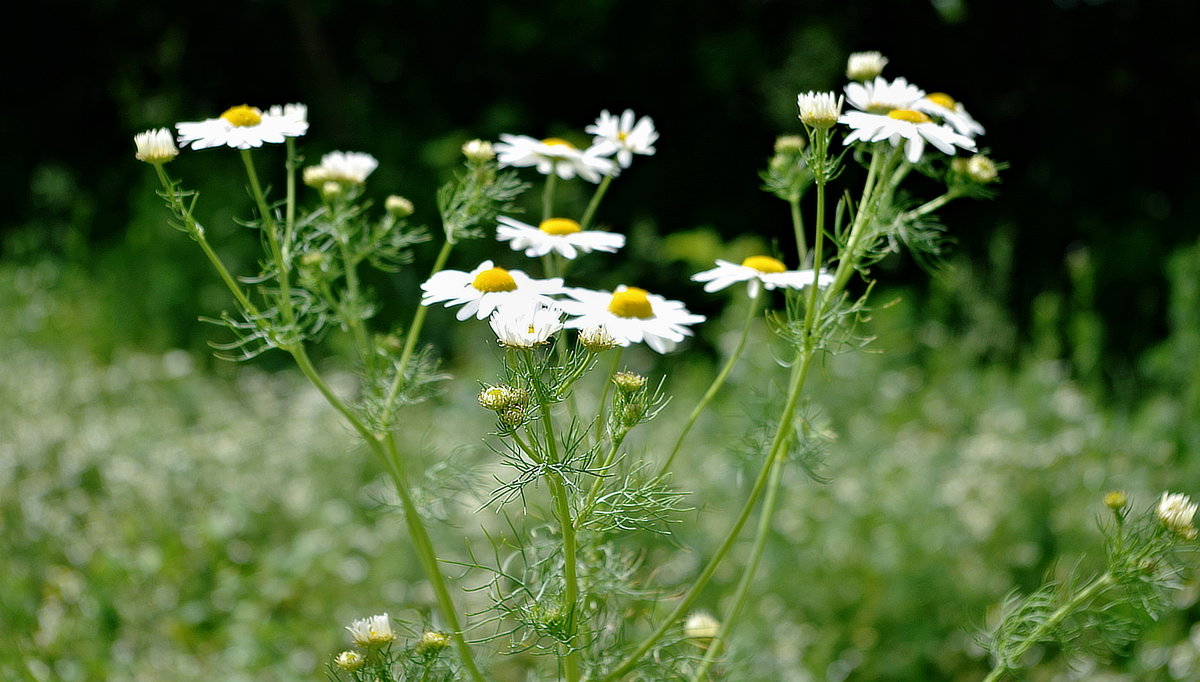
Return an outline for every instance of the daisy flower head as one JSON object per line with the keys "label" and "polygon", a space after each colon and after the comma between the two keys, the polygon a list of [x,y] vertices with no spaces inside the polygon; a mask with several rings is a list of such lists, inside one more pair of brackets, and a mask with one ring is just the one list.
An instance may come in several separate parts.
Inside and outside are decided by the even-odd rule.
{"label": "daisy flower head", "polygon": [[1198,531],[1193,525],[1193,519],[1198,507],[1187,495],[1180,493],[1170,493],[1164,492],[1156,509],[1156,513],[1162,524],[1172,531],[1187,539],[1193,539],[1197,537]]}
{"label": "daisy flower head", "polygon": [[806,125],[816,128],[829,128],[837,123],[841,113],[843,98],[830,92],[823,93],[811,92],[798,94],[799,119]]}
{"label": "daisy flower head", "polygon": [[704,316],[689,313],[681,302],[669,300],[640,288],[622,285],[612,292],[569,287],[565,292],[570,299],[559,302],[568,315],[573,317],[565,323],[566,328],[585,329],[602,328],[621,346],[644,342],[658,353],[670,352],[681,341],[692,333],[688,326],[704,321]]}
{"label": "daisy flower head", "polygon": [[520,270],[509,270],[495,266],[492,260],[487,260],[470,272],[443,270],[436,273],[420,286],[423,292],[421,304],[426,306],[443,301],[445,307],[461,306],[455,317],[461,321],[473,316],[481,320],[488,317],[501,306],[531,299],[550,305],[554,304],[552,296],[563,293],[563,281],[560,277],[543,280],[533,279]]}
{"label": "daisy flower head", "polygon": [[359,152],[350,152],[334,151],[324,155],[319,165],[306,167],[303,171],[303,180],[307,185],[319,188],[329,181],[345,185],[363,185],[366,179],[378,166],[378,160],[370,154]]}
{"label": "daisy flower head", "polygon": [[705,283],[703,288],[707,292],[719,291],[739,282],[747,282],[747,292],[750,297],[756,297],[762,287],[769,291],[779,287],[799,289],[812,285],[815,277],[819,287],[826,287],[833,283],[834,277],[823,269],[816,275],[812,269],[789,271],[781,261],[768,256],[756,255],[744,259],[740,265],[720,259],[716,260],[717,267],[692,275],[691,280]]}
{"label": "daisy flower head", "polygon": [[305,105],[293,104],[285,107],[273,106],[265,113],[255,107],[240,105],[229,108],[218,117],[202,121],[176,123],[179,146],[190,146],[194,149],[225,146],[243,150],[260,147],[265,143],[283,143],[287,137],[297,137],[306,133],[308,126]]}
{"label": "daisy flower head", "polygon": [[872,142],[887,140],[894,146],[899,146],[903,140],[906,159],[914,164],[919,161],[927,142],[945,154],[954,156],[956,147],[975,152],[976,147],[971,139],[956,132],[947,126],[936,123],[926,114],[912,109],[895,109],[883,114],[876,114],[859,111],[847,112],[839,120],[853,130],[844,140],[844,144],[849,145],[857,141]]}
{"label": "daisy flower head", "polygon": [[615,174],[616,164],[611,160],[598,153],[595,147],[582,151],[566,140],[559,138],[547,138],[542,140],[522,135],[500,134],[501,141],[493,146],[500,167],[534,167],[544,175],[554,174],[566,181],[578,176],[590,182],[598,183],[603,175]]}
{"label": "daisy flower head", "polygon": [[554,305],[548,305],[535,299],[529,299],[504,305],[493,312],[489,318],[489,323],[495,333],[500,344],[506,348],[527,349],[548,343],[551,336],[563,329],[561,309]]}
{"label": "daisy flower head", "polygon": [[134,137],[135,147],[135,158],[146,163],[161,164],[172,160],[180,153],[174,142],[174,137],[168,129],[160,128],[139,133]]}
{"label": "daisy flower head", "polygon": [[388,643],[395,640],[396,636],[391,627],[388,614],[384,613],[367,618],[355,620],[351,625],[346,628],[350,633],[354,643],[363,647]]}
{"label": "daisy flower head", "polygon": [[656,151],[652,144],[659,138],[651,117],[636,118],[633,110],[627,109],[618,117],[604,110],[593,124],[586,127],[584,131],[594,135],[593,148],[599,154],[605,156],[615,154],[620,167],[627,168],[631,165],[633,154],[653,155]]}
{"label": "daisy flower head", "polygon": [[554,251],[569,259],[573,259],[580,253],[595,251],[615,252],[625,244],[625,235],[595,230],[582,230],[578,222],[565,218],[552,218],[542,221],[538,228],[508,217],[500,216],[496,234],[499,241],[508,241],[514,251],[524,250],[525,256],[540,257]]}
{"label": "daisy flower head", "polygon": [[855,81],[867,81],[879,76],[889,60],[878,51],[852,52],[847,59],[846,77]]}
{"label": "daisy flower head", "polygon": [[878,75],[871,81],[850,83],[845,88],[845,100],[854,107],[864,112],[884,114],[896,109],[911,109],[925,96],[925,92],[902,77],[897,78],[890,82]]}
{"label": "daisy flower head", "polygon": [[964,106],[949,95],[939,92],[928,94],[914,103],[911,108],[942,120],[957,132],[971,138],[984,134],[985,130],[966,110]]}

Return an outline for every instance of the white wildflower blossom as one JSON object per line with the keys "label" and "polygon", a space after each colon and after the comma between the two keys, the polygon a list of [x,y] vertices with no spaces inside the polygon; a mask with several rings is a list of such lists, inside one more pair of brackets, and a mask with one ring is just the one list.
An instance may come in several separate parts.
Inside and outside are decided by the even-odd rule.
{"label": "white wildflower blossom", "polygon": [[354,643],[360,646],[369,646],[387,643],[395,640],[396,636],[392,629],[388,614],[384,613],[366,618],[356,620],[346,628],[350,633]]}
{"label": "white wildflower blossom", "polygon": [[840,116],[843,103],[843,98],[831,92],[811,92],[798,94],[799,119],[806,125],[816,128],[829,128],[836,124]]}
{"label": "white wildflower blossom", "polygon": [[874,80],[861,83],[850,83],[845,88],[845,101],[859,110],[871,113],[884,114],[897,109],[913,109],[920,100],[925,96],[925,92],[902,77],[889,81],[877,76]]}
{"label": "white wildflower blossom", "polygon": [[239,149],[257,148],[266,143],[282,143],[289,137],[299,137],[307,132],[306,108],[302,105],[274,106],[265,113],[254,107],[239,105],[228,109],[216,118],[195,122],[176,123],[179,144],[197,149],[224,146]]}
{"label": "white wildflower blossom", "polygon": [[306,185],[321,188],[327,181],[350,185],[360,185],[365,183],[366,179],[378,166],[378,160],[368,153],[334,151],[324,155],[319,165],[306,167],[303,171],[303,180]]}
{"label": "white wildflower blossom", "polygon": [[605,175],[616,174],[616,163],[602,155],[594,147],[581,151],[569,142],[560,138],[549,138],[542,140],[522,135],[500,134],[501,141],[493,146],[500,166],[525,167],[533,166],[544,175],[554,174],[563,179],[571,179],[577,176],[596,184]]}
{"label": "white wildflower blossom", "polygon": [[688,326],[704,321],[704,316],[690,313],[681,302],[669,300],[640,288],[621,285],[613,292],[568,288],[565,292],[570,299],[559,302],[568,315],[574,316],[564,324],[567,328],[586,329],[601,327],[621,346],[643,342],[659,353],[670,352],[681,341],[692,333]]}
{"label": "white wildflower blossom", "polygon": [[857,81],[864,81],[872,79],[880,75],[889,60],[877,51],[865,51],[850,54],[847,61],[846,74],[847,78]]}
{"label": "white wildflower blossom", "polygon": [[913,109],[928,114],[936,119],[940,119],[960,134],[973,138],[985,133],[984,127],[980,124],[968,113],[963,105],[947,94],[938,92],[926,95],[912,104]]}
{"label": "white wildflower blossom", "polygon": [[135,158],[141,161],[153,164],[162,164],[172,160],[180,153],[174,142],[173,134],[167,128],[160,128],[139,133],[134,137],[135,147]]}
{"label": "white wildflower blossom", "polygon": [[563,280],[559,278],[540,280],[532,278],[518,270],[509,270],[494,266],[493,261],[487,260],[471,271],[443,270],[436,273],[420,286],[423,291],[422,306],[444,301],[445,307],[462,306],[456,315],[457,320],[464,320],[472,316],[482,320],[488,317],[502,305],[529,299],[537,300],[546,305],[554,305],[552,296],[563,293]]}
{"label": "white wildflower blossom", "polygon": [[490,315],[489,322],[500,344],[506,348],[529,349],[549,342],[550,337],[563,328],[562,310],[556,306],[548,306],[534,299],[501,306]]}
{"label": "white wildflower blossom", "polygon": [[574,259],[578,254],[594,251],[614,252],[626,244],[624,235],[604,231],[582,230],[579,222],[564,218],[552,218],[542,221],[539,226],[535,227],[514,219],[502,216],[498,218],[499,225],[496,234],[498,241],[508,241],[513,251],[523,251],[528,257],[539,257],[554,251],[568,259]]}
{"label": "white wildflower blossom", "polygon": [[905,156],[910,163],[918,163],[927,142],[943,153],[954,156],[956,146],[969,151],[975,151],[975,144],[971,139],[957,133],[948,127],[934,123],[928,115],[911,109],[896,109],[884,114],[875,114],[858,111],[848,112],[839,120],[853,130],[843,141],[847,146],[857,141],[871,142],[888,141],[894,146],[904,145]]}
{"label": "white wildflower blossom", "polygon": [[826,287],[833,283],[834,277],[823,269],[816,275],[812,269],[798,270],[787,270],[785,265],[777,259],[767,256],[758,255],[745,258],[740,265],[720,259],[716,260],[717,267],[692,275],[691,280],[705,283],[704,289],[707,293],[721,290],[739,282],[748,282],[747,292],[750,297],[757,296],[761,287],[770,290],[780,287],[799,289],[812,285],[815,278],[819,287]]}
{"label": "white wildflower blossom", "polygon": [[1187,495],[1180,493],[1172,493],[1164,492],[1157,507],[1156,512],[1158,517],[1164,526],[1183,537],[1189,539],[1197,538],[1197,530],[1193,524],[1193,518],[1197,510],[1197,504],[1193,503]]}
{"label": "white wildflower blossom", "polygon": [[659,138],[651,117],[643,117],[637,120],[633,111],[627,108],[619,118],[604,110],[594,123],[585,128],[585,132],[595,135],[592,149],[602,156],[616,154],[617,161],[622,168],[628,168],[632,162],[633,154],[653,155],[656,151],[652,144]]}

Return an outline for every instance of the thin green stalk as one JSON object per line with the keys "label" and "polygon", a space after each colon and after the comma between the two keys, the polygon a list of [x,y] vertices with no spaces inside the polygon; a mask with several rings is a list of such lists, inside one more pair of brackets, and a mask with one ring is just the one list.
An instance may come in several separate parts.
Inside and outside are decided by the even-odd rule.
{"label": "thin green stalk", "polygon": [[613,376],[616,372],[623,354],[623,347],[618,347],[613,350],[615,350],[613,360],[603,383],[598,405],[596,422],[597,432],[596,436],[598,441],[602,440],[606,426],[607,397],[611,388]]}
{"label": "thin green stalk", "polygon": [[295,317],[291,299],[289,275],[290,269],[289,264],[284,255],[278,232],[278,228],[258,179],[251,155],[250,150],[241,150],[241,154],[251,186],[252,192],[258,206],[263,222],[262,227],[267,236],[271,254],[277,270],[277,279],[280,287],[279,300],[285,323],[292,329],[295,325]]}
{"label": "thin green stalk", "polygon": [[598,186],[596,191],[593,195],[580,221],[581,230],[587,230],[591,224],[600,203],[613,179],[614,175],[605,175]]}
{"label": "thin green stalk", "polygon": [[556,187],[557,177],[553,170],[547,175],[542,194],[542,220],[544,221],[554,217],[553,212],[553,200]]}
{"label": "thin green stalk", "polygon": [[803,223],[803,219],[800,207],[800,194],[793,194],[789,198],[790,211],[797,245],[798,257],[798,267],[803,268],[806,262],[808,253],[806,236]]}
{"label": "thin green stalk", "polygon": [[[1115,578],[1110,572],[1105,572],[1094,580],[1073,597],[1061,606],[1026,637],[1023,643],[1017,649],[1009,659],[1015,662],[1019,660],[1029,648],[1043,639],[1065,618],[1081,606],[1095,597],[1109,587],[1117,583]],[[999,682],[1011,669],[1002,662],[998,662],[992,671],[985,677],[983,682]]]}
{"label": "thin green stalk", "polygon": [[[564,593],[563,598],[568,610],[567,631],[574,636],[579,595],[578,588],[575,527],[571,516],[567,491],[561,474],[556,471],[552,471],[546,476],[552,496],[562,535],[564,556]],[[540,405],[547,450],[547,460],[554,463],[560,462],[550,406],[544,403]],[[580,657],[577,649],[572,642],[567,644],[567,653],[563,660],[565,673],[568,682],[577,682],[580,678]]]}
{"label": "thin green stalk", "polygon": [[757,316],[765,296],[765,288],[760,285],[758,292],[750,302],[746,317],[743,323],[738,341],[733,351],[701,399],[689,415],[669,455],[659,469],[658,477],[662,477],[668,472],[684,441],[700,415],[704,412],[726,380],[739,359],[747,341],[752,323]]}
{"label": "thin green stalk", "polygon": [[285,163],[286,177],[286,193],[285,224],[283,244],[285,249],[290,249],[293,242],[295,224],[296,202],[296,172],[298,161],[295,144],[295,138],[289,137],[285,140],[287,154]]}
{"label": "thin green stalk", "polygon": [[903,219],[910,220],[921,216],[936,210],[959,196],[959,194],[954,192],[948,192],[927,202],[916,208],[906,212]]}
{"label": "thin green stalk", "polygon": [[[353,316],[348,315],[343,307],[342,317],[358,347],[361,361],[369,373],[374,364],[375,353],[372,348],[362,319],[358,316],[356,310]],[[356,304],[360,302],[360,286],[357,271],[357,263],[350,252],[349,246],[346,235],[337,235],[336,240],[343,263],[348,298]]]}
{"label": "thin green stalk", "polygon": [[872,154],[872,158],[864,188],[852,226],[850,234],[834,275],[834,281],[829,291],[840,291],[846,284],[858,260],[857,253],[858,245],[867,224],[868,218],[875,210],[873,205],[875,184],[882,162],[882,156],[879,152],[880,144]]}
{"label": "thin green stalk", "polygon": [[[414,353],[429,307],[418,304],[414,313],[413,319],[405,333],[405,341],[400,358],[396,366],[396,372],[387,396],[382,414],[386,416],[390,414],[394,408],[400,392],[409,363]],[[443,269],[453,248],[453,243],[447,240],[442,246],[431,270],[431,277]]]}
{"label": "thin green stalk", "polygon": [[[579,515],[576,520],[576,529],[580,526],[590,512],[591,508],[595,501],[605,476],[597,474],[582,506]],[[628,431],[628,428],[618,434],[613,440],[611,447],[599,464],[597,470],[602,472],[611,466]]]}

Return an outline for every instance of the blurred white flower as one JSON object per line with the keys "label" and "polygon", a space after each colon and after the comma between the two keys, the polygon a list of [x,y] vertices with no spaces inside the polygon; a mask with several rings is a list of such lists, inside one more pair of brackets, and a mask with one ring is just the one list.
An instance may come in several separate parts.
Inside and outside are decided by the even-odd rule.
{"label": "blurred white flower", "polygon": [[469,160],[477,163],[481,163],[495,158],[495,151],[491,142],[478,139],[474,139],[467,142],[462,146],[461,150],[464,156]]}
{"label": "blurred white flower", "polygon": [[160,128],[139,133],[134,137],[135,147],[135,158],[141,161],[153,164],[162,164],[170,161],[178,155],[179,151],[175,144],[173,136],[167,128]]}
{"label": "blurred white flower", "polygon": [[391,627],[389,615],[385,613],[365,618],[356,620],[346,628],[350,633],[354,643],[360,646],[368,646],[387,643],[395,640],[396,636]]}
{"label": "blurred white flower", "polygon": [[708,613],[703,611],[698,611],[690,613],[684,624],[684,636],[690,639],[711,640],[718,634],[720,627],[720,622]]}
{"label": "blurred white flower", "polygon": [[351,185],[360,185],[366,182],[366,178],[378,167],[378,160],[370,154],[359,152],[350,152],[334,151],[324,155],[319,165],[306,167],[303,172],[303,180],[305,184],[314,187],[321,187],[327,182],[334,182]]}
{"label": "blurred white flower", "polygon": [[553,305],[554,301],[550,297],[563,292],[562,278],[554,278],[543,280],[533,279],[521,271],[496,267],[489,259],[470,272],[443,270],[436,273],[420,286],[424,293],[420,304],[427,305],[445,301],[445,307],[462,306],[456,315],[457,320],[464,320],[474,315],[478,319],[485,319],[502,305],[529,299],[537,300],[547,305]]}
{"label": "blurred white flower", "polygon": [[628,168],[632,162],[633,154],[653,155],[656,151],[653,145],[658,136],[651,118],[647,116],[637,120],[633,111],[627,108],[619,118],[604,110],[595,123],[586,127],[585,132],[595,135],[592,148],[599,154],[605,156],[615,154],[621,168]]}
{"label": "blurred white flower", "polygon": [[489,322],[500,344],[508,348],[529,349],[549,342],[549,338],[563,328],[562,318],[563,312],[559,307],[546,305],[536,300],[527,300],[503,305],[490,315]]}
{"label": "blurred white flower", "polygon": [[845,88],[845,101],[860,110],[872,113],[884,114],[895,109],[912,109],[916,103],[925,96],[925,91],[907,82],[906,78],[900,77],[890,82],[881,77],[876,77],[874,80],[862,83],[850,83]]}
{"label": "blurred white flower", "polygon": [[306,119],[306,107],[296,104],[285,107],[274,106],[266,114],[254,107],[241,105],[229,108],[218,117],[196,122],[182,122],[176,124],[180,145],[200,149],[221,146],[227,146],[238,149],[258,148],[265,143],[283,143],[287,137],[297,137],[306,133],[308,126]]}
{"label": "blurred white flower", "polygon": [[851,53],[847,61],[846,75],[850,80],[863,81],[872,79],[880,75],[889,60],[877,51],[866,51]]}
{"label": "blurred white flower", "polygon": [[639,288],[621,285],[613,292],[568,288],[564,293],[573,300],[564,300],[559,303],[572,318],[564,324],[567,328],[586,329],[601,327],[621,346],[643,342],[659,353],[669,352],[692,331],[687,326],[704,321],[704,316],[689,313],[681,302],[668,300]]}
{"label": "blurred white flower", "polygon": [[984,127],[980,124],[968,113],[963,105],[947,94],[938,92],[929,94],[913,103],[912,108],[942,120],[957,132],[968,137],[972,138],[985,133]]}
{"label": "blurred white flower", "polygon": [[625,244],[624,235],[602,231],[583,231],[577,221],[564,218],[552,218],[541,222],[538,228],[514,219],[502,216],[498,218],[499,225],[496,233],[498,241],[509,241],[513,251],[523,250],[527,257],[540,257],[554,250],[567,259],[573,259],[580,253],[595,251],[615,252]]}
{"label": "blurred white flower", "polygon": [[[747,292],[750,297],[757,296],[761,287],[770,290],[780,287],[799,289],[813,285],[815,272],[811,269],[789,271],[783,263],[775,258],[758,255],[744,259],[740,265],[720,259],[716,260],[717,267],[692,275],[691,280],[705,283],[703,288],[707,292],[715,292],[739,282],[748,282]],[[818,286],[825,287],[833,283],[834,277],[823,269],[817,277]]]}
{"label": "blurred white flower", "polygon": [[544,175],[554,174],[563,179],[573,179],[576,175],[590,182],[597,183],[603,175],[615,174],[616,164],[598,153],[594,146],[583,152],[569,142],[560,138],[549,138],[542,140],[522,135],[500,134],[501,141],[493,146],[500,166],[524,167],[533,166]]}
{"label": "blurred white flower", "polygon": [[1197,538],[1197,531],[1193,524],[1193,518],[1197,510],[1197,504],[1193,503],[1187,495],[1180,493],[1170,493],[1164,492],[1156,509],[1157,516],[1166,527],[1185,538],[1192,539]]}
{"label": "blurred white flower", "polygon": [[366,658],[356,651],[343,651],[336,656],[333,663],[339,668],[346,671],[354,671],[360,669],[366,664]]}
{"label": "blurred white flower", "polygon": [[888,140],[894,147],[904,143],[905,156],[910,163],[918,163],[927,141],[940,151],[952,157],[955,153],[955,146],[975,152],[975,144],[971,139],[957,133],[948,127],[934,123],[928,115],[911,109],[896,109],[884,114],[875,114],[857,111],[845,113],[839,121],[852,128],[852,132],[844,139],[844,144],[849,145],[857,141],[874,142]]}

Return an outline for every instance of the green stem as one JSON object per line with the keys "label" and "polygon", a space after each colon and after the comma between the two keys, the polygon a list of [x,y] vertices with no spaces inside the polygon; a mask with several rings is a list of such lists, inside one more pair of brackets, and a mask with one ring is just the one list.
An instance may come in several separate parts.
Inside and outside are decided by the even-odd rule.
{"label": "green stem", "polygon": [[[575,633],[577,609],[579,599],[578,588],[575,527],[571,517],[567,491],[563,477],[557,470],[551,470],[546,477],[552,496],[562,535],[564,556],[564,580],[565,586],[563,599],[568,610],[567,631],[573,639]],[[540,405],[547,450],[547,460],[552,463],[560,463],[560,459],[549,405],[544,403]],[[580,657],[573,641],[566,643],[567,651],[564,660],[564,668],[568,682],[578,682],[580,675]]]}
{"label": "green stem", "polygon": [[800,206],[800,194],[795,194],[789,197],[790,212],[794,230],[798,253],[798,267],[803,268],[806,262],[807,256],[807,243]]}
{"label": "green stem", "polygon": [[241,150],[241,154],[251,186],[252,192],[262,217],[262,227],[267,236],[271,254],[277,270],[277,279],[280,287],[279,302],[284,319],[291,332],[295,333],[295,319],[290,290],[290,262],[285,256],[278,232],[278,228],[258,179],[251,155],[250,150]]}
{"label": "green stem", "polygon": [[295,224],[296,200],[296,171],[298,164],[298,159],[295,146],[295,138],[289,137],[286,140],[286,149],[287,153],[285,165],[286,173],[286,199],[284,241],[285,246],[290,250],[293,241]]}
{"label": "green stem", "polygon": [[581,230],[587,230],[591,224],[600,203],[613,179],[614,175],[605,175],[598,186],[596,191],[590,201],[580,221]]}
{"label": "green stem", "polygon": [[[346,309],[339,303],[342,317],[356,343],[364,369],[370,374],[374,364],[375,354],[372,349],[364,324],[357,309],[350,310],[354,315],[348,315]],[[348,297],[356,306],[361,303],[359,279],[357,273],[357,263],[350,251],[347,234],[341,233],[335,237],[343,263]]]}
{"label": "green stem", "polygon": [[611,388],[613,376],[616,372],[623,354],[623,347],[618,347],[613,350],[615,350],[613,360],[604,381],[597,409],[596,428],[597,426],[597,442],[602,441],[606,426],[607,397]]}
{"label": "green stem", "polygon": [[757,317],[761,304],[765,297],[765,289],[760,283],[758,292],[750,302],[746,317],[743,323],[738,341],[733,351],[699,402],[689,415],[669,455],[659,469],[658,477],[662,477],[668,472],[684,441],[700,415],[705,411],[726,380],[739,359],[747,341],[753,320]]}
{"label": "green stem", "polygon": [[[600,490],[605,476],[601,474],[597,474],[576,519],[575,528],[580,528],[588,516]],[[628,431],[628,429],[616,435],[609,450],[599,464],[597,471],[604,472],[613,462]]]}
{"label": "green stem", "polygon": [[[1027,650],[1047,636],[1065,618],[1081,606],[1095,597],[1109,587],[1115,584],[1116,580],[1112,573],[1106,572],[1095,579],[1069,600],[1060,607],[1027,636],[1008,659],[1015,663],[1022,657]],[[1011,670],[1004,662],[998,662],[993,670],[984,678],[984,682],[997,682],[1003,678],[1005,674]]]}
{"label": "green stem", "polygon": [[[394,408],[404,381],[407,369],[415,350],[429,307],[418,304],[411,323],[405,333],[405,341],[400,358],[396,366],[396,372],[389,390],[382,415],[385,420]],[[453,248],[453,243],[446,241],[442,246],[431,270],[430,278],[443,269]]]}
{"label": "green stem", "polygon": [[864,188],[846,245],[839,258],[839,263],[834,275],[834,280],[829,292],[839,291],[845,286],[859,259],[857,253],[858,245],[866,226],[869,222],[868,217],[874,213],[874,193],[875,185],[882,163],[881,145],[877,144],[872,154],[872,158]]}
{"label": "green stem", "polygon": [[922,216],[936,210],[950,201],[958,197],[960,193],[948,192],[927,202],[916,208],[906,212],[903,219],[910,220]]}
{"label": "green stem", "polygon": [[542,220],[544,221],[554,217],[553,212],[553,200],[557,180],[557,176],[553,170],[547,175],[542,194]]}

